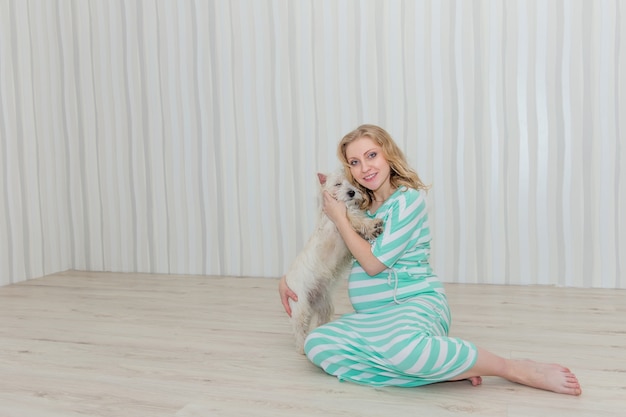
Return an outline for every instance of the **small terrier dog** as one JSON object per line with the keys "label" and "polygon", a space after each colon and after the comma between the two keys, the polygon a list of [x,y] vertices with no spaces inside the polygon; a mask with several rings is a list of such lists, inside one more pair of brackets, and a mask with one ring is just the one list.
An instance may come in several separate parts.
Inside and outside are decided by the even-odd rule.
{"label": "small terrier dog", "polygon": [[[323,212],[320,206],[316,229],[294,261],[286,275],[286,283],[298,296],[298,302],[289,301],[292,311],[291,321],[295,338],[296,350],[300,353],[304,353],[304,343],[309,331],[329,321],[334,313],[332,292],[337,282],[348,274],[352,261],[352,256],[335,225]],[[373,240],[383,232],[383,223],[381,219],[370,219],[360,208],[363,198],[361,192],[346,179],[344,174],[342,170],[327,175],[317,173],[322,192],[327,191],[336,199],[345,203],[347,207],[347,215],[354,230],[366,240]]]}

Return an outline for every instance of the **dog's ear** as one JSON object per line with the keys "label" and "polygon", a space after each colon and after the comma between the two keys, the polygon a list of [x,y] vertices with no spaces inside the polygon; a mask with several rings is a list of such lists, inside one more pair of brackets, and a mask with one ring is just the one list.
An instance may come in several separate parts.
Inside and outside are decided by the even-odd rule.
{"label": "dog's ear", "polygon": [[326,183],[327,177],[326,175],[321,173],[317,173],[318,178],[321,185],[324,185]]}

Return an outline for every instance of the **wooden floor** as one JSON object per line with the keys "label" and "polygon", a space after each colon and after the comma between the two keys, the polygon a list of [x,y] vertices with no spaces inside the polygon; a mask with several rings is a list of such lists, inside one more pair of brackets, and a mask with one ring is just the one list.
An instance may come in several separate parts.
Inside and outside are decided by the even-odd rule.
{"label": "wooden floor", "polygon": [[[467,382],[444,383],[418,388],[373,388],[339,381],[321,372],[293,350],[288,321],[277,298],[277,280],[257,278],[200,277],[137,274],[90,273],[71,271],[0,288],[0,417],[50,417],[109,416],[157,417],[340,416],[507,416],[518,417],[541,416],[626,416],[626,291],[446,284],[454,321],[451,334],[463,337],[501,355],[564,363],[578,375],[584,390],[582,397],[571,397],[528,388],[497,378],[485,378],[482,387],[473,387]],[[337,313],[349,312],[344,285],[337,294]]]}

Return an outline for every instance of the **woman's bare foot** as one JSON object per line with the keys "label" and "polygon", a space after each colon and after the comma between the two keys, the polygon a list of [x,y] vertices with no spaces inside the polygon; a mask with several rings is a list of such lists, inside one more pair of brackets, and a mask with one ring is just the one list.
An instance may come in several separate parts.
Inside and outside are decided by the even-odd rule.
{"label": "woman's bare foot", "polygon": [[479,347],[478,353],[474,367],[450,380],[468,380],[475,386],[483,382],[480,376],[498,376],[513,382],[540,389],[571,395],[580,395],[582,391],[577,377],[568,369],[560,365],[535,362],[530,360],[506,359]]}
{"label": "woman's bare foot", "polygon": [[482,377],[480,376],[462,376],[464,377],[459,377],[451,379],[449,380],[452,381],[463,381],[467,380],[468,381],[474,386],[478,386],[482,384]]}
{"label": "woman's bare foot", "polygon": [[580,395],[582,392],[578,379],[570,370],[560,365],[535,362],[530,360],[508,360],[507,365],[506,378],[511,381],[532,387],[569,395]]}
{"label": "woman's bare foot", "polygon": [[469,380],[473,386],[477,386],[482,384],[482,377],[480,376],[477,376],[473,377],[467,378],[468,382]]}

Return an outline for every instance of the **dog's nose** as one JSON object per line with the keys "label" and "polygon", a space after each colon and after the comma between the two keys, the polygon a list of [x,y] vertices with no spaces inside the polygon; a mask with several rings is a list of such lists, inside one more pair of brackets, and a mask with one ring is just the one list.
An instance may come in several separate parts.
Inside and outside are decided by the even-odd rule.
{"label": "dog's nose", "polygon": [[350,198],[354,198],[355,194],[355,191],[351,190],[349,190],[348,193],[347,193]]}

